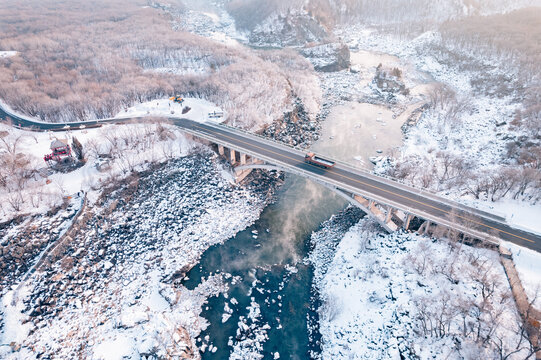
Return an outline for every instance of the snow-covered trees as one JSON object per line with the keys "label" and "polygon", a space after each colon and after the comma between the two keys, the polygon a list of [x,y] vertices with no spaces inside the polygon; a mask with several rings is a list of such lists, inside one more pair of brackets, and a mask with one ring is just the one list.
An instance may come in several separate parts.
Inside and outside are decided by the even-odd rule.
{"label": "snow-covered trees", "polygon": [[[454,351],[468,359],[471,353],[482,354],[489,358],[504,358],[509,355],[519,353],[523,355],[532,353],[528,341],[524,339],[521,322],[514,320],[509,316],[515,312],[508,310],[514,307],[514,302],[497,258],[485,250],[465,248],[458,243],[450,243],[445,258],[435,252],[436,247],[422,240],[412,249],[412,253],[404,258],[403,266],[414,270],[428,282],[437,281],[439,289],[415,294],[412,300],[415,310],[414,317],[415,321],[414,332],[428,340],[429,346],[448,344],[447,339],[455,339]],[[424,264],[420,273],[419,264]],[[430,260],[419,259],[425,257]]]}
{"label": "snow-covered trees", "polygon": [[0,131],[0,191],[3,194],[0,206],[0,210],[19,212],[23,207],[25,203],[30,203],[34,207],[38,207],[41,203],[43,196],[40,187],[33,187],[31,192],[27,188],[27,184],[37,176],[38,170],[38,162],[19,148],[20,143],[23,141],[23,135],[17,135],[11,134],[6,131]]}
{"label": "snow-covered trees", "polygon": [[[27,25],[4,33],[0,41],[0,48],[20,50],[19,56],[0,59],[0,97],[16,110],[51,122],[62,122],[83,119],[110,117],[136,102],[142,102],[175,94],[205,98],[215,103],[228,112],[230,120],[237,126],[255,129],[278,118],[291,107],[296,97],[301,98],[312,115],[318,111],[320,99],[319,85],[310,64],[295,52],[277,51],[267,56],[243,47],[228,47],[206,38],[172,29],[170,15],[154,9],[137,7],[135,3],[127,3],[121,7],[104,2],[102,9],[92,6],[73,7],[67,3],[55,4],[55,12],[45,11],[52,5],[46,1],[35,8],[43,10],[43,17],[33,23],[27,20],[37,15],[33,9],[13,1],[0,4],[0,27],[10,21]],[[87,20],[83,16],[90,10],[94,11]],[[117,14],[112,20],[110,13]]]}

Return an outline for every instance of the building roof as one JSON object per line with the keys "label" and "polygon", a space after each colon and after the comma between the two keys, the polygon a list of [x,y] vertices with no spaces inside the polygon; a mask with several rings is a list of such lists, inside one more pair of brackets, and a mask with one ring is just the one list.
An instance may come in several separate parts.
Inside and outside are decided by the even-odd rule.
{"label": "building roof", "polygon": [[67,141],[59,140],[60,139],[56,139],[52,141],[50,147],[51,150],[58,148],[66,147],[67,143]]}

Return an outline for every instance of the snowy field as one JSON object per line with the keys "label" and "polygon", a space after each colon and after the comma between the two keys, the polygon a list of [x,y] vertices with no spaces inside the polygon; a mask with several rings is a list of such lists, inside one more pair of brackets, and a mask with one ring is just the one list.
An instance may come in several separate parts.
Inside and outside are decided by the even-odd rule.
{"label": "snowy field", "polygon": [[18,52],[16,51],[0,51],[0,58],[6,58],[14,56],[18,54]]}
{"label": "snowy field", "polygon": [[[468,359],[491,358],[497,355],[498,347],[503,347],[506,354],[514,350],[520,339],[518,324],[520,320],[512,299],[506,277],[496,252],[435,240],[409,233],[382,234],[370,219],[364,218],[339,241],[334,256],[326,257],[317,254],[329,246],[320,238],[312,256],[315,260],[316,286],[323,302],[320,312],[320,329],[322,336],[322,359],[434,359]],[[514,356],[524,356],[528,350],[523,350]]]}
{"label": "snowy field", "polygon": [[222,123],[227,119],[227,115],[222,109],[207,101],[202,99],[190,98],[183,98],[182,104],[166,99],[159,99],[138,104],[124,110],[118,113],[115,117],[116,118],[154,116],[169,116],[180,117],[200,122],[210,121]]}

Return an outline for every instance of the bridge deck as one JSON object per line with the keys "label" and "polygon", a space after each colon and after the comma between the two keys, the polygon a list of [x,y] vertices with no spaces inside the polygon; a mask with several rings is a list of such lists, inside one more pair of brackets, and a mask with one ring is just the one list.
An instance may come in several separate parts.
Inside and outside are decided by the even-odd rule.
{"label": "bridge deck", "polygon": [[[338,162],[333,169],[324,169],[304,162],[305,153],[290,147],[224,126],[211,123],[200,123],[186,119],[170,117],[169,120],[186,131],[195,135],[266,161],[288,171],[295,173],[326,183],[353,194],[359,194],[419,217],[469,233],[473,233],[483,238],[496,238],[511,242],[541,252],[541,236],[511,226],[501,217],[474,209],[437,196],[349,166]],[[50,130],[55,131],[96,126],[105,123],[124,123],[133,119],[114,119],[56,124],[41,122],[15,115],[0,108],[0,117],[9,116],[16,126],[43,131]]]}
{"label": "bridge deck", "polygon": [[471,228],[480,234],[512,242],[541,252],[541,236],[519,229],[514,228],[507,224],[503,218],[472,208],[451,201],[366,172],[338,163],[331,169],[324,169],[304,162],[304,153],[293,148],[225,127],[212,124],[202,124],[187,120],[170,118],[175,124],[198,136],[204,137],[211,141],[229,146],[236,150],[244,152],[269,162],[294,173],[300,174],[329,183],[341,189],[366,196],[384,204],[392,206],[405,212],[413,214],[434,222],[457,228]]}

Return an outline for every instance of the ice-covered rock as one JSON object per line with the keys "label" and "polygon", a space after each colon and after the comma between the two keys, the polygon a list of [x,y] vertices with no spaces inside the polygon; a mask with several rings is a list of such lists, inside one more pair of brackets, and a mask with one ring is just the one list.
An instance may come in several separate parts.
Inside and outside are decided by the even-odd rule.
{"label": "ice-covered rock", "polygon": [[316,70],[327,72],[334,72],[346,69],[350,66],[350,52],[347,45],[340,43],[327,43],[325,44],[312,46],[310,47],[306,47],[301,50],[301,54],[307,58],[313,65]]}

